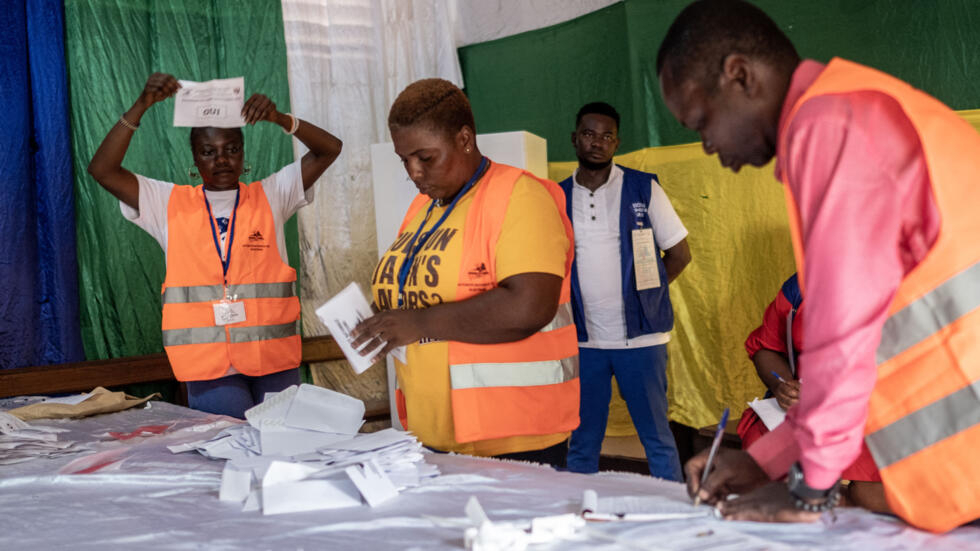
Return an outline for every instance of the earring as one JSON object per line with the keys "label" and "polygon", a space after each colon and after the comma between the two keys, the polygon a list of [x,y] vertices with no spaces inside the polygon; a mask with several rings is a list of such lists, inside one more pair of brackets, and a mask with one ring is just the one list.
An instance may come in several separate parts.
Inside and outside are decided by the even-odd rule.
{"label": "earring", "polygon": [[471,153],[471,148],[467,147],[466,149],[465,147],[465,153]]}
{"label": "earring", "polygon": [[243,175],[246,175],[250,173],[252,169],[251,165],[250,163],[246,163],[243,169]]}
{"label": "earring", "polygon": [[188,177],[193,180],[199,179],[200,178],[200,174],[197,170],[196,166],[192,166],[188,168]]}

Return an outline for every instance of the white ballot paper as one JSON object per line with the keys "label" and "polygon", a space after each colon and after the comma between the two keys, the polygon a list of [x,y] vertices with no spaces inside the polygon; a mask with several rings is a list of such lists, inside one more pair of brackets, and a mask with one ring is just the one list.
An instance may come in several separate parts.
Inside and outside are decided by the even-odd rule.
{"label": "white ballot paper", "polygon": [[240,470],[232,461],[227,461],[223,470],[221,484],[219,492],[219,500],[233,502],[241,504],[247,499],[251,491],[253,473],[251,469]]}
{"label": "white ballot paper", "polygon": [[[354,327],[362,321],[372,316],[372,311],[363,293],[357,283],[353,282],[342,290],[316,310],[316,314],[327,327],[340,347],[356,374],[361,374],[373,364],[375,356],[383,345],[378,345],[366,355],[362,355],[351,344],[354,339],[351,334]],[[393,353],[401,362],[405,363],[404,346]]]}
{"label": "white ballot paper", "polygon": [[285,513],[360,506],[362,501],[355,485],[348,479],[324,480],[304,480],[308,476],[316,471],[317,467],[285,462],[273,461],[262,480],[261,497],[263,514],[268,515]]}
{"label": "white ballot paper", "polygon": [[313,385],[303,384],[288,387],[279,393],[268,393],[265,401],[245,411],[245,417],[249,424],[261,433],[261,454],[266,455],[289,456],[312,452],[319,447],[336,442],[349,440],[362,427],[365,404],[360,400],[341,393]]}
{"label": "white ballot paper", "polygon": [[716,515],[715,509],[707,505],[696,507],[690,503],[677,501],[663,496],[628,496],[599,498],[595,490],[585,490],[581,510],[582,517],[588,520],[652,521],[699,518],[710,518]]}
{"label": "white ballot paper", "polygon": [[756,399],[748,404],[756,413],[770,431],[773,430],[785,421],[786,412],[778,404],[777,399],[775,397],[762,400]]}
{"label": "white ballot paper", "polygon": [[469,551],[514,551],[527,549],[531,545],[553,544],[563,540],[581,540],[586,521],[578,515],[568,514],[537,517],[528,520],[494,522],[490,520],[475,496],[471,496],[464,510],[470,525],[464,532],[464,547]]}
{"label": "white ballot paper", "polygon": [[244,77],[218,79],[202,82],[179,80],[180,88],[175,95],[174,120],[174,127],[207,127],[232,128],[245,126],[245,122],[241,115],[244,102]]}
{"label": "white ballot paper", "polygon": [[86,393],[61,397],[44,397],[42,401],[45,403],[56,403],[72,405],[76,405],[86,400],[92,396],[91,392]]}
{"label": "white ballot paper", "polygon": [[301,384],[291,402],[284,419],[286,425],[293,428],[352,435],[357,433],[364,421],[365,406],[363,401],[345,394],[310,384]]}
{"label": "white ballot paper", "polygon": [[373,458],[361,463],[349,466],[344,471],[357,488],[367,503],[373,508],[397,496],[398,490],[380,465]]}

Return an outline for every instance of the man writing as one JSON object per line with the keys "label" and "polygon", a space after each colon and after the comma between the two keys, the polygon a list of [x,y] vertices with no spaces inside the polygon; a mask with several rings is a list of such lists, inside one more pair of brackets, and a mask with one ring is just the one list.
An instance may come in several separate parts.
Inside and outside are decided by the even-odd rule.
{"label": "man writing", "polygon": [[[674,21],[658,52],[657,70],[666,105],[682,124],[700,133],[705,151],[736,172],[745,164],[760,166],[777,156],[776,176],[786,185],[790,219],[803,293],[808,303],[803,319],[805,349],[799,363],[808,373],[797,404],[788,411],[787,421],[743,452],[720,453],[703,487],[698,485],[707,457],[699,454],[686,465],[690,492],[719,505],[726,518],[771,521],[811,521],[835,504],[840,473],[857,456],[864,436],[882,476],[889,507],[910,524],[933,531],[946,531],[980,516],[980,464],[972,454],[980,440],[980,292],[979,218],[972,211],[980,198],[980,135],[942,103],[890,76],[838,58],[825,65],[800,58],[788,39],[762,10],[740,0],[693,2]],[[724,502],[728,492],[742,497]],[[788,474],[787,482],[770,482]]]}

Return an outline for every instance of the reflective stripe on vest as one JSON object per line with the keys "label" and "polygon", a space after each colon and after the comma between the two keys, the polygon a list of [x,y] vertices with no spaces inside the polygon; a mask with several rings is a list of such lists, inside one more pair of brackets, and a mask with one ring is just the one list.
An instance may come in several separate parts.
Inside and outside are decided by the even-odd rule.
{"label": "reflective stripe on vest", "polygon": [[[519,386],[537,386],[563,383],[577,378],[579,373],[579,360],[577,355],[565,359],[523,362],[455,364],[450,366],[451,382],[452,389]],[[567,302],[559,305],[555,317],[538,332],[543,333],[569,326],[573,323],[571,304]]]}
{"label": "reflective stripe on vest", "polygon": [[980,263],[977,263],[944,282],[919,299],[893,314],[886,322],[883,328],[881,341],[877,350],[877,361],[879,365],[894,357],[934,334],[976,308],[980,305]]}
{"label": "reflective stripe on vest", "polygon": [[980,423],[980,380],[904,417],[866,436],[866,441],[878,467],[882,469],[934,444]]}
{"label": "reflective stripe on vest", "polygon": [[233,327],[228,328],[231,343],[239,343],[284,338],[300,334],[295,321],[282,324],[276,325]]}
{"label": "reflective stripe on vest", "polygon": [[473,388],[536,386],[565,383],[578,377],[579,367],[578,355],[560,360],[552,360],[533,362],[483,363],[454,365],[450,366],[451,382],[453,390]]}
{"label": "reflective stripe on vest", "polygon": [[574,322],[572,307],[570,302],[566,302],[559,305],[555,317],[545,326],[539,332],[546,332],[562,328],[573,324]]}
{"label": "reflective stripe on vest", "polygon": [[[196,344],[222,343],[226,342],[225,326],[212,326],[208,327],[163,330],[163,346],[172,346]],[[283,324],[260,326],[230,327],[228,331],[230,337],[229,342],[238,343],[285,338],[299,334],[296,322],[292,322]]]}
{"label": "reflective stripe on vest", "polygon": [[[865,440],[880,470],[980,423],[980,380],[938,400],[866,435]],[[980,262],[964,270],[890,316],[883,327],[882,337],[875,356],[879,366],[940,331],[980,306]]]}
{"label": "reflective stripe on vest", "polygon": [[164,346],[171,346],[195,344],[224,343],[226,338],[225,330],[223,326],[212,326],[206,327],[163,330],[163,342]]}
{"label": "reflective stripe on vest", "polygon": [[[229,297],[235,297],[235,300],[261,298],[283,298],[295,296],[293,282],[277,282],[272,283],[238,284],[229,285],[227,293]],[[169,304],[203,302],[210,302],[221,300],[224,296],[224,290],[222,285],[204,285],[200,286],[169,287],[164,290],[163,297],[163,304]]]}

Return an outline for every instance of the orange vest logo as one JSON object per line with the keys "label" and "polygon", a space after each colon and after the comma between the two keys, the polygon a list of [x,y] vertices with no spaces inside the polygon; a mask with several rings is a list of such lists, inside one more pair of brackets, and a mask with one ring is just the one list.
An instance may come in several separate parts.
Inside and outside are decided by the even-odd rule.
{"label": "orange vest logo", "polygon": [[251,251],[260,251],[268,248],[269,244],[265,242],[265,239],[259,230],[255,230],[248,235],[248,242],[243,245],[244,248]]}

